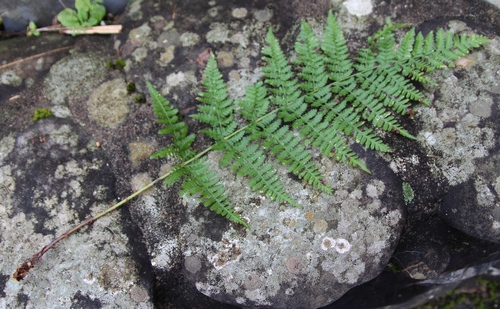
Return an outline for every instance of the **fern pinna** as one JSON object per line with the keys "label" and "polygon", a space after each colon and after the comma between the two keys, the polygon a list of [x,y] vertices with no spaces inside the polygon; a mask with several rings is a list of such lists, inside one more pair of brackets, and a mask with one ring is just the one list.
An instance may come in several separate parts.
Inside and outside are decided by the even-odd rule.
{"label": "fern pinna", "polygon": [[[370,171],[350,146],[353,141],[375,151],[390,152],[389,148],[378,135],[379,130],[394,132],[409,138],[414,138],[397,120],[394,114],[406,114],[413,101],[430,104],[412,82],[428,83],[432,82],[424,73],[449,66],[457,59],[487,41],[486,37],[472,34],[459,36],[439,30],[435,35],[431,32],[425,37],[420,33],[416,35],[414,29],[408,30],[396,49],[395,30],[408,26],[403,24],[394,25],[390,21],[368,41],[369,46],[361,50],[353,61],[340,27],[330,11],[322,38],[318,38],[304,21],[295,45],[297,56],[292,64],[288,60],[270,28],[262,53],[264,80],[248,87],[244,98],[235,102],[230,98],[213,54],[209,59],[203,77],[203,90],[198,99],[201,103],[194,118],[211,126],[201,131],[214,140],[214,145],[199,154],[189,149],[195,137],[187,134],[187,126],[179,120],[178,111],[148,83],[155,112],[165,127],[160,133],[172,135],[173,144],[156,153],[153,157],[176,157],[179,162],[165,178],[165,185],[171,185],[182,178],[182,194],[192,195],[199,194],[201,202],[211,209],[233,221],[247,226],[246,222],[232,208],[215,172],[209,171],[204,154],[211,150],[222,150],[221,166],[229,166],[236,175],[248,178],[249,186],[271,198],[295,206],[300,206],[284,188],[267,154],[271,155],[306,183],[330,195],[333,191],[324,180],[308,149],[315,148],[323,155],[335,157],[338,161]],[[235,113],[239,113],[241,120],[236,121]]]}

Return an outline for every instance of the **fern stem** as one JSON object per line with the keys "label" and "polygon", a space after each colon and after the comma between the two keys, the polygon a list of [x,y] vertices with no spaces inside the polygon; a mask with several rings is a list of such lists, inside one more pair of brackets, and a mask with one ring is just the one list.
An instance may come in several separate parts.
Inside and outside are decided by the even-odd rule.
{"label": "fern stem", "polygon": [[86,226],[90,225],[100,218],[112,212],[152,187],[159,182],[163,180],[171,174],[171,171],[169,171],[128,196],[121,201],[115,204],[94,216],[91,216],[78,224],[72,227],[59,236],[57,237],[35,254],[29,259],[18,267],[12,277],[17,281],[23,280],[25,276],[29,273],[30,269],[34,267],[42,258],[45,253],[54,248],[57,243]]}

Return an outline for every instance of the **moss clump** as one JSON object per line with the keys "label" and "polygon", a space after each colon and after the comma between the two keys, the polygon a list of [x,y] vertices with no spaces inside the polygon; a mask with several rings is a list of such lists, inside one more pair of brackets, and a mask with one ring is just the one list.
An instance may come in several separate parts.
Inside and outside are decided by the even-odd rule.
{"label": "moss clump", "polygon": [[41,108],[43,109],[39,109],[35,110],[34,114],[33,121],[37,121],[37,120],[53,116],[52,112],[47,108]]}
{"label": "moss clump", "polygon": [[137,104],[142,104],[146,102],[146,96],[143,94],[139,94],[134,97],[134,102]]}
{"label": "moss clump", "polygon": [[111,69],[121,70],[125,67],[126,63],[122,58],[118,58],[115,62],[111,61],[107,61],[106,66]]}
{"label": "moss clump", "polygon": [[136,87],[134,82],[129,82],[126,87],[127,93],[129,96],[132,92],[133,93],[136,91]]}
{"label": "moss clump", "polygon": [[403,195],[405,204],[407,205],[411,203],[413,201],[414,197],[414,192],[409,183],[403,182],[402,186],[403,190]]}

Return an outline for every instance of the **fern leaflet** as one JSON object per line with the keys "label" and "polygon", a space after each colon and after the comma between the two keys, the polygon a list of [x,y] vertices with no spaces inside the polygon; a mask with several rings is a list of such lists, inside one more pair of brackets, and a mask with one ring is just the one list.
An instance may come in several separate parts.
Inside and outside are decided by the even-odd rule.
{"label": "fern leaflet", "polygon": [[215,58],[212,54],[206,66],[203,78],[203,85],[207,91],[201,93],[198,100],[206,104],[199,106],[198,113],[192,117],[210,125],[210,129],[201,130],[216,141],[213,149],[222,150],[223,154],[221,161],[222,166],[232,163],[231,168],[239,177],[246,176],[249,180],[249,185],[253,190],[260,191],[270,198],[282,202],[287,202],[296,207],[301,207],[284,189],[276,174],[276,171],[272,165],[265,163],[266,157],[263,151],[259,150],[256,144],[250,145],[251,140],[249,136],[245,135],[244,131],[235,132],[237,127],[237,123],[233,121],[233,102],[228,96],[222,76],[217,67]]}
{"label": "fern leaflet", "polygon": [[183,178],[181,195],[184,194],[188,196],[199,194],[201,202],[210,209],[232,221],[248,227],[248,225],[232,207],[229,203],[228,198],[224,191],[219,179],[213,171],[208,171],[208,165],[205,157],[198,158],[195,151],[189,150],[195,138],[194,134],[187,135],[188,129],[185,123],[179,120],[178,109],[172,107],[169,101],[162,97],[148,81],[147,85],[153,101],[153,108],[158,118],[157,121],[165,125],[165,127],[159,131],[159,134],[167,134],[171,136],[173,140],[172,145],[166,147],[152,155],[151,158],[175,157],[180,161],[164,181],[165,186],[171,185]]}

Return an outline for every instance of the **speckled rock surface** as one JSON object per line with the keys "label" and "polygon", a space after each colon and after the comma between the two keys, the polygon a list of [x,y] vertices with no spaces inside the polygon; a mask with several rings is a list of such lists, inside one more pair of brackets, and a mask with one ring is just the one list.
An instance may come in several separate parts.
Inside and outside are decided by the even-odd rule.
{"label": "speckled rock surface", "polygon": [[[500,13],[483,1],[442,0],[438,1],[399,0],[391,1],[294,0],[266,1],[174,1],[132,0],[126,14],[115,21],[125,25],[122,34],[111,36],[62,37],[58,34],[15,40],[16,44],[0,46],[6,63],[47,51],[47,55],[4,68],[6,84],[0,83],[0,143],[2,211],[0,307],[111,308],[238,308],[251,305],[302,307],[320,306],[339,298],[329,308],[362,308],[400,303],[421,291],[420,280],[437,283],[461,278],[448,275],[496,257],[499,244],[467,235],[490,239],[486,235],[455,229],[450,215],[444,221],[446,204],[453,206],[466,199],[489,216],[476,224],[494,224],[494,206],[477,206],[476,190],[487,188],[491,194],[481,194],[480,201],[498,203],[497,157],[498,94],[490,73],[494,49],[489,49],[469,68],[449,70],[436,77],[440,88],[427,88],[434,105],[426,112],[402,120],[419,141],[385,137],[395,152],[379,157],[362,154],[373,172],[373,177],[316,157],[337,195],[327,197],[301,185],[281,170],[289,192],[305,204],[302,210],[276,204],[244,189],[245,182],[214,166],[231,190],[232,200],[250,221],[251,231],[236,227],[190,200],[178,196],[179,187],[153,187],[116,213],[65,240],[43,259],[21,285],[9,279],[15,267],[50,241],[53,236],[115,199],[120,200],[170,169],[170,160],[149,160],[149,154],[172,141],[160,135],[150,104],[133,104],[133,96],[146,94],[145,81],[151,81],[180,111],[193,134],[203,128],[189,116],[195,111],[205,61],[211,50],[216,56],[232,97],[242,97],[245,87],[261,79],[260,54],[266,32],[271,25],[287,54],[291,56],[300,18],[308,18],[314,29],[321,28],[328,9],[334,10],[349,42],[349,50],[356,50],[390,17],[395,22],[413,23],[421,30],[448,27],[442,16],[473,16],[472,25],[500,29]],[[36,208],[27,209],[7,203],[19,187],[12,179],[16,139],[32,129],[33,110],[48,107],[59,119],[44,122],[69,125],[71,132],[88,142],[52,165],[74,166],[83,170],[89,160],[82,152],[108,163],[106,173],[91,177],[79,177],[66,171],[67,180],[44,195],[37,195]],[[115,192],[89,205],[83,193],[108,179]],[[109,114],[112,124],[88,102],[94,96],[104,97],[116,89],[119,111],[103,102],[101,112]],[[80,191],[83,208],[44,211],[57,200],[68,199]],[[440,144],[451,135],[460,147],[439,148],[438,144],[426,145],[425,136],[439,138]],[[409,182],[416,195],[406,206],[401,196],[401,181]],[[105,61],[116,61],[119,56],[127,62],[124,70],[108,70]],[[123,84],[135,82],[137,92],[124,97]],[[70,55],[59,61],[67,49],[51,54],[51,49],[73,44]],[[199,151],[212,142],[201,136],[194,145]],[[451,148],[461,148],[469,155],[456,160]],[[33,135],[34,147],[53,140]],[[479,27],[473,30],[493,37],[494,31]],[[39,183],[49,182],[50,176],[39,176]],[[22,197],[31,205],[29,189]],[[472,192],[456,201],[449,197]],[[101,86],[113,84],[107,91],[97,91]],[[452,27],[463,28],[463,18]],[[455,95],[446,100],[444,90]],[[212,153],[210,159],[215,163],[218,153]],[[446,166],[465,168],[458,172]],[[97,140],[102,148],[94,148]],[[485,270],[479,266],[475,274]],[[52,66],[49,76],[44,74]]]}
{"label": "speckled rock surface", "polygon": [[[227,171],[216,169],[218,153],[211,153],[209,161],[220,176],[237,210],[241,211],[251,228],[247,230],[239,226],[233,226],[209,214],[207,210],[200,208],[196,199],[185,200],[188,213],[188,221],[181,229],[182,250],[184,257],[184,273],[201,292],[220,301],[243,306],[266,306],[274,308],[315,308],[324,306],[337,299],[352,287],[372,279],[384,268],[397,242],[404,218],[401,189],[399,182],[390,171],[379,168],[373,173],[381,178],[369,176],[365,173],[336,163],[327,158],[322,160],[322,171],[326,176],[326,181],[334,190],[334,195],[321,194],[285,177],[285,186],[292,195],[304,208],[300,209],[278,204],[249,190],[245,181],[236,178]],[[286,169],[282,169],[280,174],[286,174]]]}
{"label": "speckled rock surface", "polygon": [[94,141],[72,121],[59,118],[50,118],[39,121],[20,134],[11,134],[0,139],[0,224],[1,234],[0,247],[3,253],[0,265],[2,297],[0,301],[0,308],[95,308],[110,307],[133,308],[151,308],[149,281],[140,276],[138,264],[130,252],[127,234],[122,233],[120,214],[115,213],[86,228],[86,232],[71,236],[43,257],[43,262],[36,265],[32,273],[22,283],[9,279],[19,263],[40,249],[54,238],[89,216],[105,209],[114,199],[114,177],[103,151],[97,148]]}
{"label": "speckled rock surface", "polygon": [[[417,108],[417,119],[422,122],[422,130],[418,133],[419,141],[426,150],[429,157],[433,157],[431,169],[434,174],[443,175],[451,186],[441,206],[441,217],[456,228],[474,237],[500,243],[500,145],[498,137],[500,132],[500,40],[494,39],[486,45],[484,49],[456,61],[457,68],[453,70],[446,70],[434,73],[434,79],[440,81],[432,90],[433,106]],[[451,25],[457,28],[457,24],[463,28],[463,24],[455,22]]]}
{"label": "speckled rock surface", "polygon": [[71,116],[71,112],[68,106],[69,102],[78,98],[89,94],[98,85],[104,81],[107,72],[104,59],[92,53],[78,53],[72,56],[69,56],[62,60],[52,66],[48,75],[45,81],[45,96],[51,101],[52,105],[51,109],[54,115],[58,117],[67,117]]}

